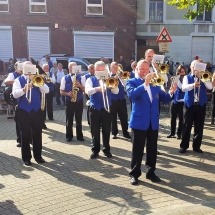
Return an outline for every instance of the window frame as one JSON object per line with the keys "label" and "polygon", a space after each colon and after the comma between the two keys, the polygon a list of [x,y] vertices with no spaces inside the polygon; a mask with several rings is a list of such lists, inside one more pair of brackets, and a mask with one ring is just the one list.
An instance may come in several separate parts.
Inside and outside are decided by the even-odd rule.
{"label": "window frame", "polygon": [[8,13],[9,11],[9,0],[4,1],[0,0],[0,5],[8,5],[8,11],[0,11],[0,13]]}
{"label": "window frame", "polygon": [[[197,16],[196,19],[197,22],[205,22],[203,23],[207,22],[205,23],[211,23],[212,21],[212,14],[213,16],[212,11],[206,11],[204,8],[204,11],[201,15]],[[211,13],[210,20],[210,21],[207,20],[206,22],[205,18],[205,14],[206,12],[210,12]],[[202,19],[198,19],[198,17],[200,17],[202,15]],[[198,9],[198,4],[197,7]]]}
{"label": "window frame", "polygon": [[[86,0],[86,15],[97,15],[95,16],[99,15],[103,15],[103,0],[101,0],[101,4],[89,4],[88,1],[90,0]],[[102,9],[102,13],[101,14],[97,13],[98,14],[94,13],[88,13],[87,11],[88,7],[101,7]]]}
{"label": "window frame", "polygon": [[[149,0],[149,22],[154,23],[163,23],[164,16],[164,12],[163,14],[164,10],[164,2],[161,0]],[[150,17],[150,4],[152,3],[156,3],[155,10],[155,16],[154,20],[151,20]],[[157,5],[158,3],[162,3],[162,20],[155,19],[158,18],[157,12],[158,10],[158,6]]]}
{"label": "window frame", "polygon": [[[48,1],[44,0],[44,2],[32,2],[32,0],[29,0],[29,13],[34,13],[32,14],[36,13],[34,14],[43,13],[43,14],[47,13],[47,2]],[[45,5],[45,12],[35,12],[31,11],[31,6],[36,6],[34,5],[39,5],[40,6]]]}

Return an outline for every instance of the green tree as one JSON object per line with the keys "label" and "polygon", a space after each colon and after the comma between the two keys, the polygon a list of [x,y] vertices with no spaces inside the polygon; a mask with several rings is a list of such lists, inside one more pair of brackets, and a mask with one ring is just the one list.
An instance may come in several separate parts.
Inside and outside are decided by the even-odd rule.
{"label": "green tree", "polygon": [[[177,7],[177,9],[186,9],[187,11],[184,16],[184,18],[191,20],[192,20],[205,11],[203,10],[210,11],[211,11],[215,5],[215,0],[163,0],[168,3],[166,4],[172,5]],[[195,10],[194,11],[193,6],[197,4],[198,4],[197,10]]]}

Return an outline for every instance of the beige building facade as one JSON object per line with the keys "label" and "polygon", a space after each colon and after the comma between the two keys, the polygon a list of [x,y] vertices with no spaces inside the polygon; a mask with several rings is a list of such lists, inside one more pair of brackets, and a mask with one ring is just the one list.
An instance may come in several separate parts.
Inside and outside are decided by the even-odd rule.
{"label": "beige building facade", "polygon": [[215,64],[215,47],[214,49],[215,28],[214,21],[215,23],[214,9],[210,12],[206,12],[192,21],[184,18],[185,10],[178,10],[175,6],[171,6],[167,4],[162,0],[138,0],[137,7],[136,43],[136,59],[138,60],[144,56],[144,52],[149,48],[154,49],[156,53],[159,53],[159,49],[158,44],[156,40],[159,34],[163,27],[166,27],[173,41],[169,45],[169,52],[164,55],[168,57],[172,57],[174,62],[178,62],[187,64],[193,60],[197,56],[205,62],[209,61],[213,64]]}

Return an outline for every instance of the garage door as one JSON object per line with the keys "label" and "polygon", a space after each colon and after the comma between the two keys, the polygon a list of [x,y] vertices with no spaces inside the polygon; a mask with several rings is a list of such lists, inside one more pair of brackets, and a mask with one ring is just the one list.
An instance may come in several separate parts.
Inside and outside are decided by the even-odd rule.
{"label": "garage door", "polygon": [[75,31],[74,34],[74,55],[78,57],[87,58],[99,58],[103,57],[108,58],[113,60],[114,58],[114,33],[112,32],[84,32],[78,31],[80,32]]}
{"label": "garage door", "polygon": [[213,49],[214,37],[192,37],[192,58],[193,60],[195,56],[199,56],[203,61],[203,62],[207,62],[208,61],[213,62]]}
{"label": "garage door", "polygon": [[27,27],[28,35],[28,51],[29,57],[33,57],[35,60],[39,60],[42,56],[49,54],[50,54],[50,43],[49,28],[47,27]]}
{"label": "garage door", "polygon": [[13,49],[12,34],[12,30],[10,26],[6,27],[8,26],[0,26],[0,59],[5,62],[8,62],[9,60],[9,58],[13,58]]}

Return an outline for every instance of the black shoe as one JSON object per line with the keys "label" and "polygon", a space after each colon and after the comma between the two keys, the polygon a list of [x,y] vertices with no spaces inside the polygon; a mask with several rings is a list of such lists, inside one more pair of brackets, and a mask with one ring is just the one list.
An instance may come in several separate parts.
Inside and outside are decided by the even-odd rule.
{"label": "black shoe", "polygon": [[21,143],[17,143],[16,147],[17,145],[17,147],[21,147]]}
{"label": "black shoe", "polygon": [[45,161],[42,157],[34,160],[36,161],[36,162],[40,164],[45,163]]}
{"label": "black shoe", "polygon": [[177,135],[176,139],[181,139],[181,135]]}
{"label": "black shoe", "polygon": [[68,142],[71,142],[72,140],[72,138],[66,138],[67,143]]}
{"label": "black shoe", "polygon": [[112,135],[112,139],[117,139],[117,136],[116,135]]}
{"label": "black shoe", "polygon": [[94,159],[98,157],[98,153],[92,152],[91,156],[89,157],[92,159]]}
{"label": "black shoe", "polygon": [[112,158],[112,154],[109,152],[104,152],[104,155],[108,158]]}
{"label": "black shoe", "polygon": [[24,160],[24,164],[27,166],[31,166],[31,164],[32,164],[30,160],[26,160],[25,162]]}
{"label": "black shoe", "polygon": [[133,176],[132,175],[130,181],[131,185],[137,185],[138,183],[138,179]]}
{"label": "black shoe", "polygon": [[180,148],[179,152],[181,153],[185,153],[186,151],[186,149],[182,148]]}
{"label": "black shoe", "polygon": [[47,125],[46,127],[45,122],[42,127],[42,129],[47,129]]}
{"label": "black shoe", "polygon": [[204,152],[200,149],[194,149],[192,150],[198,153],[202,153]]}
{"label": "black shoe", "polygon": [[168,138],[172,138],[176,135],[170,133],[167,137]]}
{"label": "black shoe", "polygon": [[152,181],[153,182],[158,183],[156,182],[161,182],[161,179],[159,177],[154,174],[156,173],[151,173],[153,174],[146,175],[146,179],[148,179]]}
{"label": "black shoe", "polygon": [[80,141],[84,141],[86,140],[82,137],[83,138],[78,138],[76,139]]}
{"label": "black shoe", "polygon": [[131,137],[129,133],[125,135],[123,135],[123,136],[128,139],[131,139]]}

